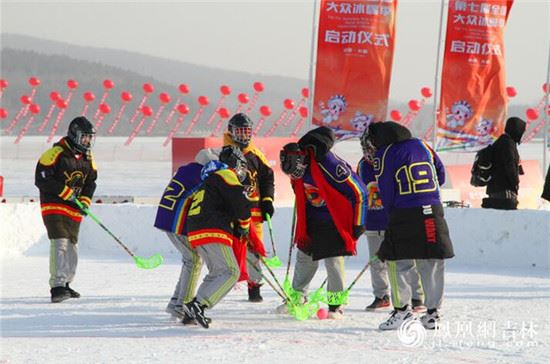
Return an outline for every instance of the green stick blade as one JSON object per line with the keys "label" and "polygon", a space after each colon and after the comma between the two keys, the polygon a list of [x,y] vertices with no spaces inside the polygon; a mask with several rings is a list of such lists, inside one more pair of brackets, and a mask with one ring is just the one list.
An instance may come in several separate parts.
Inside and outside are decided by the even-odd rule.
{"label": "green stick blade", "polygon": [[282,262],[280,260],[277,256],[274,256],[270,258],[265,258],[265,263],[271,268],[278,268],[282,266]]}
{"label": "green stick blade", "polygon": [[158,253],[148,258],[145,258],[137,256],[133,256],[133,258],[136,264],[139,268],[146,269],[153,269],[159,266],[163,263],[163,256]]}

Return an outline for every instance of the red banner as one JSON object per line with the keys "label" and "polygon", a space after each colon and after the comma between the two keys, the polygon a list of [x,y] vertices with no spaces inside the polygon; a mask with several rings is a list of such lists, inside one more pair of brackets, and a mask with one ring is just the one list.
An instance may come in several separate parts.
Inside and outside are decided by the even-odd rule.
{"label": "red banner", "polygon": [[360,136],[370,123],[385,120],[386,116],[391,72],[393,57],[397,0],[361,0],[333,1],[321,0],[320,11],[313,107],[313,124],[318,125],[326,125],[334,130],[338,139],[346,139]]}
{"label": "red banner", "polygon": [[447,27],[442,77],[440,111],[438,121],[438,150],[467,150],[474,151],[493,142],[503,131],[507,108],[503,31],[514,0],[449,0]]}

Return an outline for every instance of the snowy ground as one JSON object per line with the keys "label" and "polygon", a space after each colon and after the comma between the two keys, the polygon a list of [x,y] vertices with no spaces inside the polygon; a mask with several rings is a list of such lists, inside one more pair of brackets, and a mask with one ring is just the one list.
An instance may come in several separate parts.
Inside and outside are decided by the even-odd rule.
{"label": "snowy ground", "polygon": [[[264,303],[249,304],[245,287],[237,286],[210,314],[214,321],[210,329],[184,327],[169,318],[164,309],[174,287],[180,268],[175,255],[166,238],[151,226],[155,207],[129,204],[93,205],[92,210],[139,255],[147,256],[158,249],[168,259],[163,266],[151,271],[139,270],[109,237],[87,218],[82,226],[80,263],[74,285],[83,297],[54,305],[49,302],[48,271],[48,245],[36,203],[11,204],[0,204],[0,363],[148,363],[152,362],[229,363],[421,363],[550,363],[550,272],[547,268],[550,256],[547,237],[550,233],[550,213],[545,211],[493,211],[478,209],[446,209],[457,256],[447,267],[443,328],[436,332],[382,332],[376,329],[389,313],[366,313],[363,308],[372,300],[369,273],[365,274],[352,290],[344,319],[340,321],[314,319],[299,322],[289,316],[272,313],[281,300],[268,286],[263,287]],[[169,151],[152,146],[155,140],[149,139],[131,149],[111,149],[102,156],[98,195],[158,196],[170,177]],[[16,150],[3,143],[1,165],[6,196],[37,196],[32,179],[37,156],[48,146],[24,142]],[[279,207],[273,220],[280,257],[284,260],[289,239],[290,210]],[[365,262],[366,248],[363,240],[359,256],[347,260],[347,283],[355,277]],[[317,288],[326,276],[322,266],[311,287]],[[139,157],[146,151],[155,153],[148,158]],[[285,269],[278,269],[278,278],[283,279]]]}
{"label": "snowy ground", "polygon": [[[82,298],[57,304],[49,303],[47,280],[48,272],[48,257],[20,257],[2,261],[1,346],[0,363],[145,362],[215,362],[278,363],[282,362],[353,363],[359,362],[438,363],[550,363],[550,318],[547,307],[550,299],[550,281],[547,276],[527,276],[522,272],[478,272],[453,270],[447,274],[444,326],[439,332],[420,332],[418,338],[425,338],[419,346],[408,347],[400,339],[397,332],[380,332],[376,328],[388,313],[366,313],[363,308],[371,299],[370,280],[367,273],[353,289],[344,319],[340,321],[312,319],[300,322],[288,316],[272,313],[280,300],[268,287],[263,289],[264,303],[254,304],[246,302],[246,288],[238,286],[210,313],[214,321],[209,330],[198,327],[186,327],[169,319],[164,310],[179,271],[179,263],[172,261],[152,271],[140,270],[128,261],[81,259],[74,287],[82,293]],[[348,263],[348,281],[352,280],[362,267],[357,261]],[[325,275],[322,267],[312,284],[317,288]],[[279,269],[279,279],[283,277],[285,269]]]}

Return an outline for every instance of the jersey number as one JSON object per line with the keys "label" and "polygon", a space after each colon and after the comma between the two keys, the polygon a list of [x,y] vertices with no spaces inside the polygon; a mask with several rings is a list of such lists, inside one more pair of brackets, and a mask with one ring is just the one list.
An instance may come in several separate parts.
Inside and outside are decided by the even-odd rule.
{"label": "jersey number", "polygon": [[200,205],[204,198],[205,190],[199,190],[195,195],[193,199],[193,201],[189,209],[188,216],[192,216],[200,214],[201,210],[201,209]]}
{"label": "jersey number", "polygon": [[184,193],[185,189],[184,185],[178,181],[173,179],[171,185],[167,187],[163,196],[158,206],[169,210],[173,210],[182,194]]}
{"label": "jersey number", "polygon": [[404,195],[414,193],[422,193],[434,191],[437,189],[437,185],[434,176],[432,165],[428,162],[417,162],[419,163],[414,163],[408,166],[403,166],[398,169],[395,174],[395,178],[399,187],[399,194]]}

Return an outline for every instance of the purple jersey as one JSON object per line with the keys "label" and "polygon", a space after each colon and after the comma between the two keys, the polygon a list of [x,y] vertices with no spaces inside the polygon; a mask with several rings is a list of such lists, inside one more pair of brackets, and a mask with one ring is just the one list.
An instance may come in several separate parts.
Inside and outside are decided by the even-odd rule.
{"label": "purple jersey", "polygon": [[440,186],[445,182],[445,174],[443,164],[435,152],[424,142],[416,138],[412,138],[404,141],[391,144],[378,149],[374,162],[375,172],[377,176],[378,185],[384,207],[389,211],[395,208],[408,208],[434,204],[441,204],[440,197]]}
{"label": "purple jersey", "polygon": [[155,221],[154,226],[160,229],[178,234],[186,234],[185,218],[187,207],[191,200],[188,198],[198,187],[201,183],[201,172],[203,165],[194,162],[180,167],[179,168],[166,188],[160,200]]}
{"label": "purple jersey", "polygon": [[385,230],[388,223],[387,213],[383,206],[374,171],[374,167],[363,158],[358,162],[357,173],[362,181],[366,185],[367,197],[367,209],[366,230],[374,231]]}
{"label": "purple jersey", "polygon": [[[331,152],[328,152],[324,159],[318,163],[323,175],[333,188],[337,190],[349,200],[353,208],[354,225],[364,225],[366,216],[366,187],[352,170],[349,164]],[[325,201],[321,197],[318,188],[314,183],[309,167],[303,178],[306,197],[307,201],[306,206],[306,215],[308,220],[313,219],[317,221],[333,221]]]}

